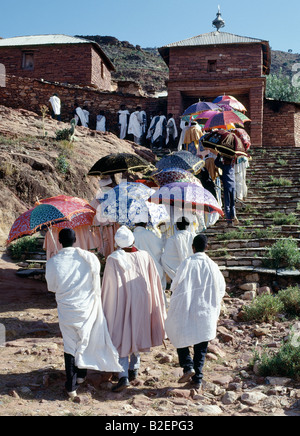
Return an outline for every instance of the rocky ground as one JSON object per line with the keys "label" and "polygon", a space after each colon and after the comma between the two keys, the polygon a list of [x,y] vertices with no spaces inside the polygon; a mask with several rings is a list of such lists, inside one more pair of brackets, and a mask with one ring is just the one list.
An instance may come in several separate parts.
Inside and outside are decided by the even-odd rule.
{"label": "rocky ground", "polygon": [[154,349],[148,354],[143,354],[139,378],[125,391],[115,394],[110,391],[114,383],[109,374],[103,374],[89,370],[87,380],[78,391],[80,402],[73,402],[68,399],[64,391],[64,377],[63,345],[59,330],[55,300],[53,295],[48,293],[44,282],[31,279],[21,279],[15,274],[18,267],[3,253],[0,261],[1,301],[1,312],[0,321],[6,332],[6,340],[0,348],[0,416],[42,415],[59,416],[133,416],[180,417],[213,415],[218,416],[300,416],[300,383],[287,378],[261,377],[253,372],[251,365],[254,350],[265,348],[276,351],[290,332],[290,324],[282,322],[258,325],[239,321],[238,313],[246,301],[240,298],[226,296],[218,328],[218,336],[210,344],[204,371],[204,382],[201,390],[196,391],[187,385],[181,385],[176,382],[182,373],[178,363],[176,351],[168,340],[165,345]]}

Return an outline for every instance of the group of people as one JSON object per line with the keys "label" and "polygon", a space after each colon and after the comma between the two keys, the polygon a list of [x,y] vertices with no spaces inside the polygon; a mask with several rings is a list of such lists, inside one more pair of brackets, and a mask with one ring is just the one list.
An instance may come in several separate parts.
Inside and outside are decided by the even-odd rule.
{"label": "group of people", "polygon": [[[81,107],[78,101],[75,101],[73,109],[71,116],[75,119],[76,125],[90,128],[94,128],[95,130],[105,132],[107,131],[105,111],[99,109],[99,113],[96,116],[95,120],[92,119],[88,106],[86,104]],[[49,102],[51,117],[56,120],[61,121],[61,100],[56,93],[50,97]]]}
{"label": "group of people", "polygon": [[162,111],[160,111],[156,114],[151,114],[148,127],[148,117],[145,111],[139,105],[131,114],[124,104],[122,104],[118,113],[118,117],[119,135],[120,139],[124,139],[128,137],[127,135],[133,135],[133,141],[140,145],[148,145],[152,148],[156,148],[161,149],[166,148],[175,149],[176,145],[176,140],[178,136],[177,128],[174,117],[171,113],[166,117]]}
{"label": "group of people", "polygon": [[[139,223],[133,231],[125,226],[119,227],[114,236],[116,249],[107,257],[102,282],[100,276],[100,265],[97,255],[76,246],[76,234],[74,230],[66,228],[59,232],[59,240],[63,248],[46,262],[46,279],[49,291],[55,292],[58,310],[59,323],[63,338],[66,375],[66,391],[71,398],[77,397],[77,387],[84,382],[88,369],[118,374],[118,382],[112,387],[113,392],[119,392],[125,389],[137,378],[141,362],[141,353],[150,351],[152,347],[161,346],[167,338],[177,350],[179,362],[184,371],[178,383],[188,383],[196,389],[200,387],[203,375],[203,367],[209,341],[215,338],[221,302],[225,292],[225,280],[217,265],[205,253],[208,241],[203,233],[195,234],[188,229],[189,222],[183,217],[177,221],[175,234],[165,242],[147,228],[145,223]],[[171,284],[171,297],[168,303],[165,292],[167,276]],[[190,347],[194,347],[194,357],[190,351]]]}

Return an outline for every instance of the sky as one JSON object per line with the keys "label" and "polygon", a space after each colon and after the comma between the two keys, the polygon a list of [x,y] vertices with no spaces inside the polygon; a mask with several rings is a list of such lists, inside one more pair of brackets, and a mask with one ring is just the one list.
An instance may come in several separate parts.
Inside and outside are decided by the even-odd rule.
{"label": "sky", "polygon": [[150,47],[159,47],[205,33],[213,31],[212,22],[216,17],[217,9],[220,4],[222,16],[226,24],[222,31],[269,41],[271,49],[285,51],[291,50],[295,53],[300,53],[299,40],[299,28],[300,0],[252,0],[248,2],[244,0],[199,0],[190,2],[181,0],[54,0],[47,2],[40,0],[0,0],[0,37],[7,38],[18,36],[46,34],[89,35],[114,36],[122,41],[128,41],[134,45],[139,45],[143,48]]}

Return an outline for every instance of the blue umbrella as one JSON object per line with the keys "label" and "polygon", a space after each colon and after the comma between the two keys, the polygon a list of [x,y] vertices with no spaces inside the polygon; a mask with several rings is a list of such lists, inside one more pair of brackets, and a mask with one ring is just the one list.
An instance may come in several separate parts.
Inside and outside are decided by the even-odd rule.
{"label": "blue umbrella", "polygon": [[183,116],[190,115],[195,115],[207,110],[216,110],[220,111],[220,107],[215,103],[214,103],[202,101],[199,102],[194,104],[190,106],[184,111]]}
{"label": "blue umbrella", "polygon": [[165,156],[158,162],[157,161],[156,167],[161,170],[168,168],[180,168],[192,172],[193,174],[197,174],[201,171],[205,164],[205,162],[197,156],[192,154],[191,152],[182,150]]}

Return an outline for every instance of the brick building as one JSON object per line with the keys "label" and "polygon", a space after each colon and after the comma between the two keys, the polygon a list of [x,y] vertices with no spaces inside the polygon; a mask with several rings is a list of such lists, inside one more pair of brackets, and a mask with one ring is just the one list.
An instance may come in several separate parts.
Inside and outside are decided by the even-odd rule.
{"label": "brick building", "polygon": [[7,75],[11,75],[35,79],[42,79],[53,82],[73,84],[84,86],[91,86],[106,91],[111,91],[111,71],[114,71],[114,66],[107,56],[96,42],[77,37],[73,37],[64,35],[37,35],[35,36],[28,36],[0,39],[0,64],[4,65]]}
{"label": "brick building", "polygon": [[203,34],[159,48],[160,53],[169,68],[168,93],[168,112],[172,112],[177,119],[189,105],[201,100],[211,101],[219,95],[224,94],[233,95],[245,105],[248,110],[247,114],[252,120],[249,132],[254,146],[261,146],[263,138],[263,125],[264,103],[266,80],[265,75],[269,74],[271,61],[269,43],[263,40],[235,35],[219,31]]}

